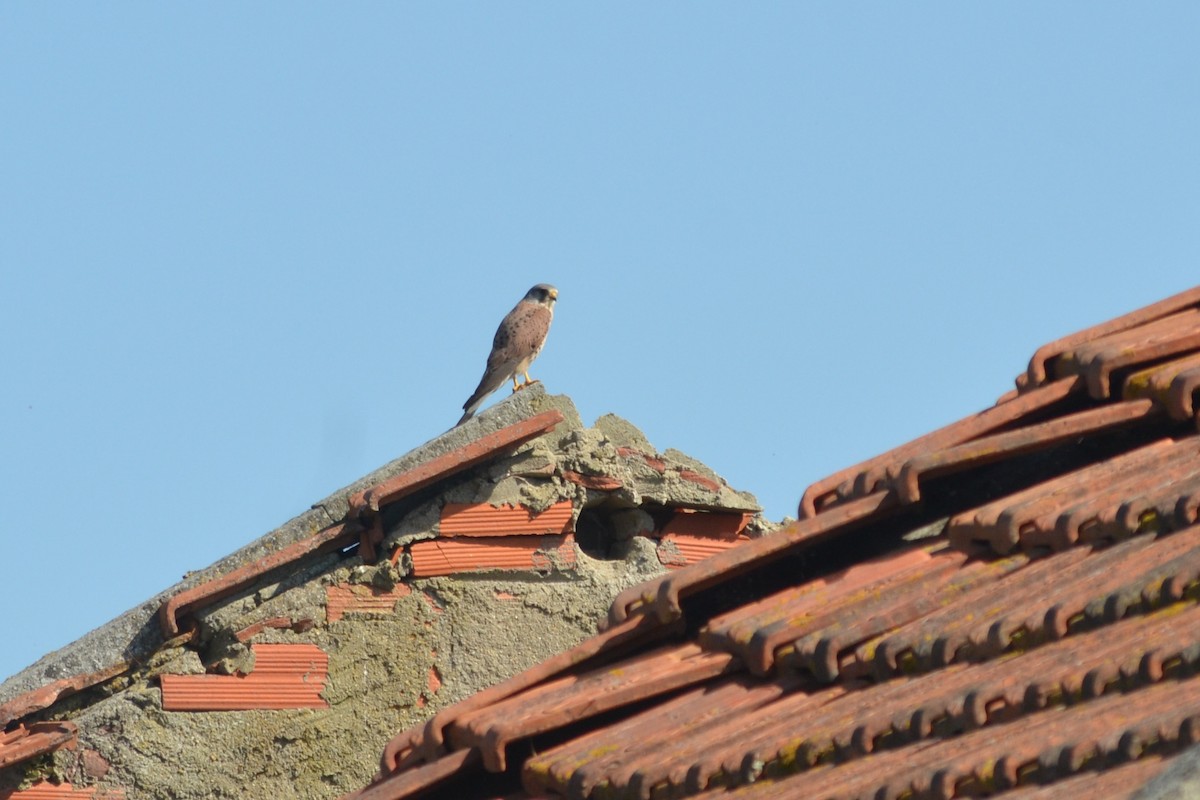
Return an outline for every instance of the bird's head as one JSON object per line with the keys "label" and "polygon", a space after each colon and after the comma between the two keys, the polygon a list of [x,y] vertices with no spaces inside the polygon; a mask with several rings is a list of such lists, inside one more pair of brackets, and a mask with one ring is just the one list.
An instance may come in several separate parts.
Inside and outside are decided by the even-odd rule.
{"label": "bird's head", "polygon": [[555,302],[558,296],[558,290],[554,286],[547,284],[537,284],[529,290],[525,296],[524,300],[535,302],[553,308]]}

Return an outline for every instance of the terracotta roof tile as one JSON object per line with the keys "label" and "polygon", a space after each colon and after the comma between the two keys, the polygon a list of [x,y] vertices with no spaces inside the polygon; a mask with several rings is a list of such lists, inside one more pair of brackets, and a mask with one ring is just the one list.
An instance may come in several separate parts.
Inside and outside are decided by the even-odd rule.
{"label": "terracotta roof tile", "polygon": [[[1200,526],[1158,539],[1148,536],[1137,537],[1091,555],[1084,547],[1036,560],[989,585],[979,586],[944,607],[891,632],[861,651],[858,657],[874,661],[876,671],[888,673],[903,667],[929,669],[964,658],[976,659],[1004,651],[1018,636],[1027,641],[1061,638],[1075,621],[1110,621],[1145,599],[1155,604],[1176,599],[1200,567]],[[1011,598],[1027,598],[1024,603],[1012,603]]]}
{"label": "terracotta roof tile", "polygon": [[669,533],[661,538],[656,550],[660,563],[670,568],[677,568],[692,564],[749,541],[749,539],[724,539],[705,536],[693,536],[675,533]]}
{"label": "terracotta roof tile", "polygon": [[1067,378],[1011,398],[981,412],[958,421],[892,450],[816,482],[805,491],[800,503],[799,514],[802,519],[811,517],[833,504],[869,495],[886,487],[889,474],[897,472],[907,460],[917,455],[940,451],[1010,427],[1025,420],[1039,418],[1050,410],[1066,406],[1074,395],[1081,394],[1084,388],[1083,381],[1077,378]]}
{"label": "terracotta roof tile", "polygon": [[130,665],[125,662],[119,662],[105,669],[94,672],[77,675],[57,680],[40,688],[20,695],[0,706],[0,729],[13,721],[49,707],[60,700],[82,690],[98,685],[115,677],[130,669]]}
{"label": "terracotta roof tile", "polygon": [[1140,326],[1107,335],[1083,344],[1061,356],[1055,367],[1056,376],[1080,375],[1086,378],[1089,394],[1096,399],[1105,399],[1111,395],[1110,377],[1114,371],[1136,364],[1156,361],[1196,350],[1200,345],[1200,311],[1194,308],[1182,311]]}
{"label": "terracotta roof tile", "polygon": [[838,506],[814,518],[802,520],[786,527],[772,535],[752,540],[743,545],[715,555],[683,570],[668,574],[620,593],[614,601],[609,617],[612,623],[622,622],[631,613],[652,613],[663,623],[681,616],[680,598],[783,557],[790,551],[813,543],[847,528],[862,524],[889,511],[898,505],[893,494],[882,491]]}
{"label": "terracotta roof tile", "polygon": [[253,671],[246,675],[181,675],[165,674],[160,676],[163,709],[170,711],[208,711],[262,709],[321,708],[329,706],[321,696],[328,678],[328,655],[313,644],[253,644],[255,659]]}
{"label": "terracotta roof tile", "polygon": [[413,564],[412,577],[423,578],[486,570],[544,571],[552,569],[572,569],[576,561],[573,535],[565,535],[441,538],[414,543],[409,549]]}
{"label": "terracotta roof tile", "polygon": [[573,505],[571,501],[565,500],[554,504],[540,513],[535,513],[522,506],[504,505],[448,503],[442,508],[439,530],[441,536],[482,536],[565,534],[572,532]]}
{"label": "terracotta roof tile", "polygon": [[812,693],[800,692],[785,693],[797,686],[794,678],[761,683],[739,676],[700,687],[613,725],[579,737],[527,759],[522,776],[527,791],[536,792],[551,789],[572,797],[584,797],[601,785],[614,795],[637,794],[665,782],[677,787],[694,785],[702,775],[704,779],[721,770],[720,748],[733,742],[752,743],[756,735],[782,726],[790,732],[797,720],[846,693],[840,685]]}
{"label": "terracotta roof tile", "polygon": [[27,725],[21,724],[9,731],[0,733],[0,768],[4,768],[65,747],[74,747],[77,740],[77,728],[72,722],[35,722]]}
{"label": "terracotta roof tile", "polygon": [[328,622],[339,621],[346,613],[366,613],[389,614],[393,612],[396,602],[412,593],[412,588],[407,584],[399,583],[389,590],[384,590],[373,586],[357,584],[343,584],[326,587],[326,618]]}
{"label": "terracotta roof tile", "polygon": [[1037,350],[1030,361],[1026,376],[1026,385],[1033,387],[1043,384],[1047,378],[1047,364],[1079,347],[1102,337],[1147,324],[1176,312],[1200,305],[1200,287],[1196,287],[1093,327],[1085,329],[1047,344]]}
{"label": "terracotta roof tile", "polygon": [[[1155,685],[1130,695],[1110,694],[1071,709],[1071,714],[1060,708],[1026,716],[1008,723],[987,726],[960,736],[915,743],[834,765],[823,765],[791,775],[776,774],[768,767],[765,777],[778,777],[731,796],[759,799],[803,797],[816,799],[861,797],[899,798],[907,794],[950,798],[985,789],[1006,789],[1021,783],[1073,774],[1095,759],[1123,760],[1138,756],[1146,745],[1189,742],[1200,725],[1200,680]],[[780,765],[789,770],[804,764],[788,761],[786,752]]]}
{"label": "terracotta roof tile", "polygon": [[1128,399],[1139,397],[1150,397],[1166,407],[1172,418],[1183,421],[1194,417],[1194,393],[1200,386],[1200,353],[1177,357],[1128,374],[1122,385],[1122,397]]}
{"label": "terracotta roof tile", "polygon": [[662,527],[659,533],[664,536],[676,535],[683,536],[715,538],[725,540],[735,540],[753,518],[753,514],[704,511],[689,509],[677,509]]}
{"label": "terracotta roof tile", "polygon": [[1044,785],[1028,784],[1004,794],[1004,800],[1061,800],[1065,798],[1132,798],[1135,793],[1163,771],[1169,762],[1154,755],[1126,762],[1100,772],[1086,771],[1065,779]]}
{"label": "terracotta roof tile", "polygon": [[517,697],[464,715],[455,721],[448,731],[450,740],[456,747],[475,747],[481,750],[486,765],[495,771],[505,770],[505,747],[510,741],[568,725],[615,708],[671,692],[741,668],[732,656],[722,653],[705,652],[695,644],[667,646],[627,661],[618,668],[605,668],[578,676],[563,677]]}
{"label": "terracotta roof tile", "polygon": [[1007,552],[1015,547],[1064,549],[1075,544],[1086,527],[1099,525],[1102,518],[1110,524],[1121,524],[1125,535],[1136,532],[1141,523],[1141,515],[1121,511],[1126,499],[1169,488],[1183,477],[1200,474],[1196,459],[1200,452],[1200,437],[1190,437],[1179,442],[1166,438],[1029,488],[958,515],[951,519],[948,531],[951,542],[967,548],[973,542],[985,542],[998,552]]}
{"label": "terracotta roof tile", "polygon": [[998,433],[948,448],[915,456],[904,463],[890,481],[904,503],[914,503],[921,499],[920,486],[927,479],[968,470],[1026,453],[1142,421],[1152,415],[1161,413],[1161,408],[1148,399],[1136,399],[1085,410],[1014,430]]}
{"label": "terracotta roof tile", "polygon": [[124,790],[116,789],[110,789],[106,790],[95,787],[76,787],[69,783],[56,784],[45,781],[40,781],[25,789],[21,790],[0,790],[0,800],[123,800],[126,796]]}

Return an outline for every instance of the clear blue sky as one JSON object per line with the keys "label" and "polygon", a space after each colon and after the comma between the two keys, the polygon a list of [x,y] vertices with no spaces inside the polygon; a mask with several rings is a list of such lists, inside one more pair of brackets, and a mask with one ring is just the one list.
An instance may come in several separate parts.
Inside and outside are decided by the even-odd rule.
{"label": "clear blue sky", "polygon": [[450,427],[479,378],[496,324],[532,283],[549,281],[561,289],[554,328],[533,376],[574,399],[587,422],[611,411],[637,424],[657,447],[685,450],[759,498],[773,519],[791,513],[809,482],[994,402],[1040,343],[1200,283],[1200,6],[1194,3],[456,4],[25,4],[0,4],[0,491],[6,511],[0,531],[0,677],[10,674],[306,509],[314,501]]}

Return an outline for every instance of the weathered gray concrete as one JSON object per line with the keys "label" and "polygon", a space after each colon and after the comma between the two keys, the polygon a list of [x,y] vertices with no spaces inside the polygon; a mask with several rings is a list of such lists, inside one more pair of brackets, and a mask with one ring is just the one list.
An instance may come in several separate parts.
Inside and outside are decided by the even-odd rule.
{"label": "weathered gray concrete", "polygon": [[569,398],[548,396],[538,383],[481,413],[462,426],[449,430],[315,504],[312,508],[208,567],[188,574],[186,578],[70,644],[46,656],[0,684],[0,704],[59,679],[101,670],[122,661],[142,661],[162,645],[163,639],[155,615],[163,602],[175,594],[249,563],[319,531],[344,518],[348,508],[348,498],[353,494],[463,445],[476,438],[552,408],[562,411],[567,420],[562,429],[568,430],[582,427],[578,414]]}
{"label": "weathered gray concrete", "polygon": [[[70,720],[79,727],[79,745],[0,772],[0,790],[46,778],[125,792],[128,800],[151,798],[334,797],[366,784],[376,771],[380,752],[391,737],[455,702],[566,649],[592,634],[617,593],[664,570],[648,534],[655,524],[647,509],[676,506],[758,511],[753,496],[734,491],[706,467],[676,451],[658,453],[635,427],[611,415],[584,429],[569,398],[548,396],[536,385],[330,496],[311,510],[41,661],[4,684],[0,700],[58,678],[95,670],[132,656],[138,664],[122,676],[59,702],[38,717]],[[250,562],[313,533],[345,515],[352,494],[500,428],[550,408],[561,409],[566,419],[555,431],[386,509],[384,553],[439,535],[441,507],[448,502],[519,503],[537,510],[568,499],[576,510],[600,509],[611,523],[611,560],[597,560],[576,549],[574,564],[555,562],[546,570],[473,573],[427,579],[408,577],[404,562],[364,565],[356,556],[312,555],[236,595],[195,612],[199,636],[185,643],[163,643],[156,619],[159,604],[171,594]],[[288,627],[263,629],[253,643],[312,643],[329,655],[329,680],[322,693],[329,708],[267,711],[169,712],[161,708],[160,674],[247,673],[255,667],[253,650],[234,635],[257,623],[284,618]],[[351,584],[397,593],[393,608],[383,611],[351,611],[340,619],[327,619],[327,594]],[[580,476],[604,478],[609,489],[584,488]],[[772,527],[759,516],[753,525],[757,533]]]}
{"label": "weathered gray concrete", "polygon": [[1200,800],[1200,748],[1195,746],[1174,759],[1166,769],[1133,796],[1132,800]]}

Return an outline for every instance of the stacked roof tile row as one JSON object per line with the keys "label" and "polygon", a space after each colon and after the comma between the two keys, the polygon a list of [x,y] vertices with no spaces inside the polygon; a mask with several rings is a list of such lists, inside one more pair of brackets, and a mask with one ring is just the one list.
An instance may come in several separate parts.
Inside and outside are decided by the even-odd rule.
{"label": "stacked roof tile row", "polygon": [[803,494],[799,521],[775,535],[745,542],[622,593],[598,636],[400,733],[385,748],[377,781],[351,796],[360,800],[409,797],[778,798],[1128,797],[1200,738],[1200,450],[1194,393],[1200,386],[1200,287],[1038,349],[1016,387],[995,406],[814,484]]}

